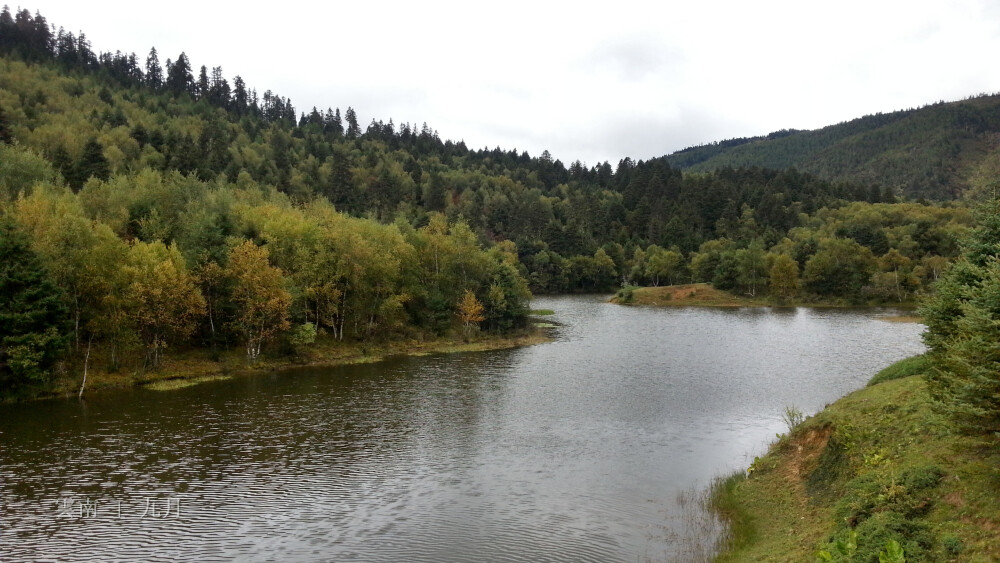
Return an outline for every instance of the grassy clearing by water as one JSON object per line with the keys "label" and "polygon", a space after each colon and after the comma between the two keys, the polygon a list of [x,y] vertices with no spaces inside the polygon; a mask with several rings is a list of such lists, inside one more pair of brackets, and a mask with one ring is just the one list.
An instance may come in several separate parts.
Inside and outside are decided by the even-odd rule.
{"label": "grassy clearing by water", "polygon": [[230,376],[207,376],[185,379],[167,379],[156,381],[145,386],[148,389],[159,391],[167,391],[189,387],[203,383],[214,381],[218,381],[230,379]]}
{"label": "grassy clearing by water", "polygon": [[713,288],[709,283],[691,284],[655,287],[627,288],[620,291],[611,301],[619,304],[669,306],[704,306],[727,307],[762,306],[768,305],[765,299],[759,298],[742,297]]}
{"label": "grassy clearing by water", "polygon": [[[860,304],[840,299],[797,298],[792,300],[781,301],[767,296],[759,296],[755,297],[739,295],[717,289],[707,283],[650,287],[627,287],[619,290],[610,302],[623,305],[670,306],[689,307],[693,306],[710,307],[792,307],[796,306],[819,307],[856,307]],[[919,322],[919,317],[907,316],[884,317],[886,321],[909,322]],[[910,303],[867,303],[862,306],[886,305],[905,308],[914,305]]]}
{"label": "grassy clearing by water", "polygon": [[[900,542],[908,561],[958,561],[981,562],[1000,560],[1000,503],[996,502],[1000,484],[1000,454],[972,438],[956,434],[949,422],[931,410],[931,400],[921,376],[900,376],[847,395],[780,438],[765,456],[755,460],[748,478],[743,472],[718,482],[712,489],[712,505],[731,523],[727,547],[715,560],[725,562],[761,561],[814,562],[820,549],[832,552],[834,561],[878,562],[878,555],[891,539]],[[857,550],[852,558],[840,557],[834,548],[835,540],[847,540],[852,531],[857,534]],[[896,369],[915,371],[916,360]]]}

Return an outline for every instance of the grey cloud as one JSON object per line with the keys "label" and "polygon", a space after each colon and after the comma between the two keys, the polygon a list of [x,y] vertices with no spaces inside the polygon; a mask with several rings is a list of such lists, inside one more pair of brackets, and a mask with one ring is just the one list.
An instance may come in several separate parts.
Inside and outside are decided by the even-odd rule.
{"label": "grey cloud", "polygon": [[667,45],[658,37],[649,35],[636,35],[638,36],[618,37],[597,47],[583,60],[583,64],[609,70],[625,80],[639,81],[650,75],[659,75],[677,68],[685,62],[686,58],[682,51],[673,46]]}

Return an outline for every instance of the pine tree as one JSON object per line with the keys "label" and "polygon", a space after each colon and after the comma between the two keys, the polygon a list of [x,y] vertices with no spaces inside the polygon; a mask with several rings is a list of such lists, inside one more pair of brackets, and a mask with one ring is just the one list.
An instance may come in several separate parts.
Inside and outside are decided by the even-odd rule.
{"label": "pine tree", "polygon": [[69,179],[72,187],[76,190],[82,188],[83,184],[92,177],[102,180],[107,180],[110,175],[110,169],[109,164],[103,153],[103,148],[97,140],[92,138],[85,145],[80,159],[76,165],[73,177]]}
{"label": "pine tree", "polygon": [[190,64],[184,52],[182,52],[179,56],[176,62],[171,63],[168,59],[168,68],[165,87],[173,94],[178,95],[185,93],[191,93],[194,85]]}
{"label": "pine tree", "polygon": [[236,111],[237,115],[242,115],[248,112],[249,108],[249,97],[244,80],[238,74],[234,79],[234,83],[232,101],[233,109]]}
{"label": "pine tree", "polygon": [[330,119],[328,119],[325,128],[326,132],[333,135],[335,137],[341,137],[344,133],[343,122],[339,108],[337,108]]}
{"label": "pine tree", "polygon": [[0,144],[10,144],[14,141],[10,131],[8,119],[6,114],[2,106],[0,106]]}
{"label": "pine tree", "polygon": [[199,79],[196,88],[196,96],[198,100],[205,99],[209,94],[210,87],[206,65],[202,65],[200,68]]}
{"label": "pine tree", "polygon": [[31,250],[26,236],[8,219],[0,218],[0,395],[8,395],[28,386],[43,384],[48,380],[51,368],[67,342],[67,311],[62,294],[49,278],[35,253]]}
{"label": "pine tree", "polygon": [[361,132],[356,114],[352,107],[348,107],[346,114],[347,128],[346,133],[346,137],[351,140],[358,138]]}
{"label": "pine tree", "polygon": [[925,301],[920,311],[927,328],[923,338],[929,349],[928,356],[933,368],[927,377],[928,387],[934,400],[934,408],[950,417],[965,433],[992,438],[995,443],[1000,442],[1000,345],[1000,262],[1000,201],[992,201],[979,211],[979,226],[965,244],[962,256],[936,283],[934,295]]}

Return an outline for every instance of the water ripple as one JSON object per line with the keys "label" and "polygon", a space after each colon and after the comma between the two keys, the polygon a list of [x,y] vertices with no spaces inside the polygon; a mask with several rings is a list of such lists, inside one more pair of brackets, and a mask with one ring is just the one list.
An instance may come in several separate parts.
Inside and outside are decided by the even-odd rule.
{"label": "water ripple", "polygon": [[251,561],[633,561],[646,558],[665,559],[683,548],[685,528],[671,519],[681,492],[705,485],[710,476],[745,465],[745,457],[781,429],[780,413],[787,404],[812,412],[852,389],[889,362],[920,351],[919,326],[878,322],[872,313],[804,310],[772,311],[659,310],[608,306],[591,297],[541,299],[537,306],[558,310],[559,341],[519,350],[395,359],[381,364],[305,370],[213,383],[166,393],[135,391],[95,396],[87,402],[57,401],[1,407],[0,429],[0,560]]}

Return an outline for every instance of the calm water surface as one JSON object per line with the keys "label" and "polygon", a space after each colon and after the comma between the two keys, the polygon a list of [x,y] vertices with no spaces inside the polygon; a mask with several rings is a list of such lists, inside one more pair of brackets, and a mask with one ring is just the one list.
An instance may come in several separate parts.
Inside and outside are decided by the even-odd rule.
{"label": "calm water surface", "polygon": [[303,370],[208,384],[171,392],[136,391],[95,395],[83,403],[70,399],[0,407],[0,560],[80,560],[473,561],[629,561],[677,558],[684,532],[677,520],[678,493],[707,485],[711,477],[745,466],[783,426],[780,413],[791,404],[810,414],[864,383],[877,369],[922,350],[919,325],[878,320],[889,312],[800,309],[650,309],[613,306],[596,297],[538,298],[532,306],[557,310],[556,342],[517,350],[402,358],[372,365]]}

